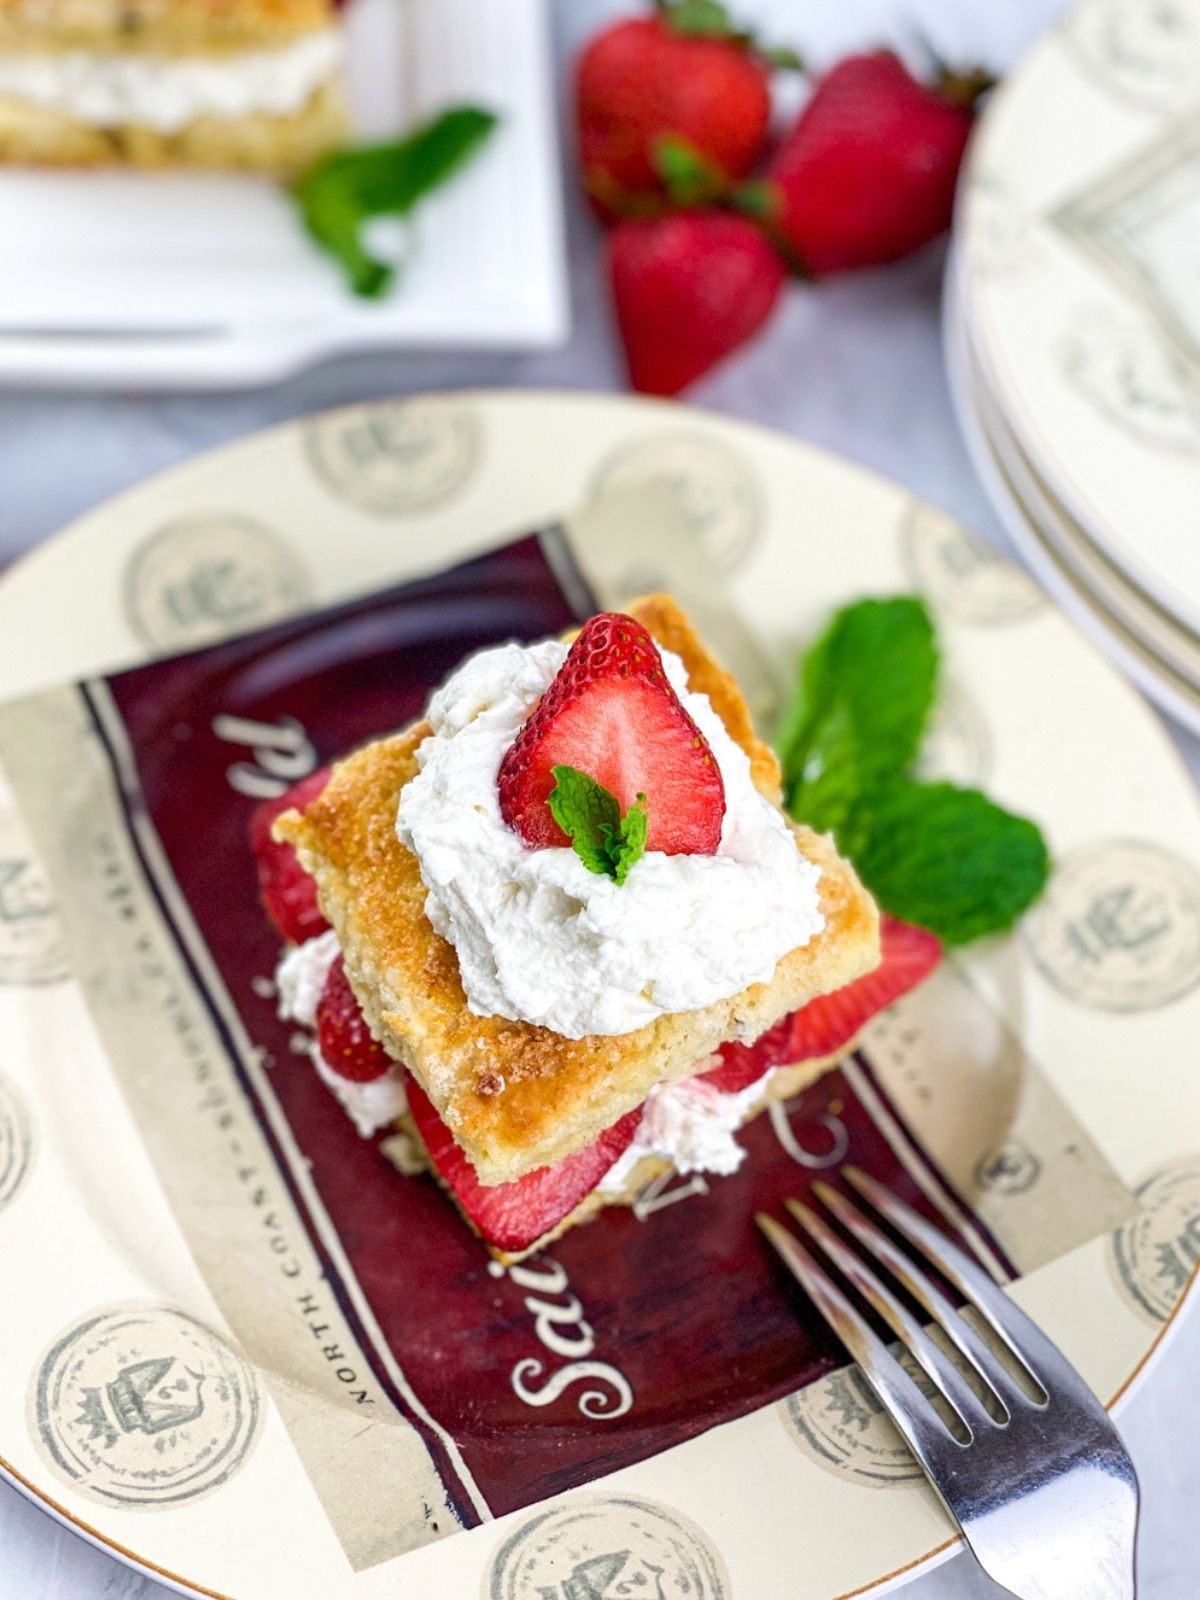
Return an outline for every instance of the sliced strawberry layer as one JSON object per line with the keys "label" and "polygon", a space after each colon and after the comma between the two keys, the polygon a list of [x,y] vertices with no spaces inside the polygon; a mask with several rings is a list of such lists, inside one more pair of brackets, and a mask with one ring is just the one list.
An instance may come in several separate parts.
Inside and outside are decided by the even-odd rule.
{"label": "sliced strawberry layer", "polygon": [[275,841],[271,836],[271,828],[278,815],[291,808],[302,809],[322,793],[331,771],[325,766],[294,785],[279,797],[262,802],[255,808],[250,821],[250,843],[256,861],[260,896],[263,906],[275,927],[285,939],[299,943],[318,935],[329,927],[319,908],[314,880],[301,866],[292,845]]}
{"label": "sliced strawberry layer", "polygon": [[503,758],[498,777],[500,807],[504,819],[531,847],[566,846],[571,842],[555,820],[547,802],[555,783],[553,766],[567,765],[587,774],[616,797],[624,813],[645,793],[648,815],[646,849],[671,854],[714,854],[719,846],[725,807],[723,781],[709,745],[668,681],[655,643],[643,625],[625,614],[603,613],[586,622],[562,666]]}
{"label": "sliced strawberry layer", "polygon": [[876,969],[833,993],[817,998],[780,1021],[749,1046],[732,1041],[721,1048],[721,1065],[700,1077],[724,1093],[737,1093],[772,1068],[827,1056],[848,1046],[869,1020],[919,983],[935,968],[941,956],[941,944],[933,933],[884,915],[881,922],[881,960]]}
{"label": "sliced strawberry layer", "polygon": [[552,1166],[540,1168],[515,1181],[489,1187],[482,1185],[465,1155],[419,1085],[410,1075],[407,1081],[409,1109],[435,1168],[487,1244],[513,1253],[527,1248],[561,1221],[597,1185],[631,1143],[641,1119],[641,1108],[633,1110],[608,1129],[589,1147]]}
{"label": "sliced strawberry layer", "polygon": [[340,953],[330,967],[316,1010],[317,1039],[322,1058],[332,1071],[349,1081],[361,1083],[375,1080],[387,1074],[392,1065],[391,1060],[371,1034],[360,1006],[346,975],[344,958]]}

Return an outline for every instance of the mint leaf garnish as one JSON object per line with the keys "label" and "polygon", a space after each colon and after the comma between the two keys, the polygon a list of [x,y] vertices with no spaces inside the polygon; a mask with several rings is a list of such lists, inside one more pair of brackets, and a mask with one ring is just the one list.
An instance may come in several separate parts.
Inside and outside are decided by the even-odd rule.
{"label": "mint leaf garnish", "polygon": [[[777,749],[782,762],[789,807],[804,815],[804,786],[845,758],[846,740],[852,741],[860,786],[871,787],[904,774],[915,760],[935,696],[939,654],[929,613],[920,598],[867,599],[840,610],[803,659],[795,691],[777,730]],[[842,748],[826,748],[832,731]]]}
{"label": "mint leaf garnish", "polygon": [[551,812],[558,825],[570,838],[575,852],[589,871],[611,877],[620,885],[624,884],[631,868],[644,854],[648,825],[646,796],[639,794],[637,803],[622,817],[617,797],[588,775],[568,765],[556,765],[551,769],[556,784],[547,797]]}
{"label": "mint leaf garnish", "polygon": [[931,620],[923,603],[913,596],[861,601],[838,611],[801,663],[796,689],[776,731],[788,809],[795,818],[833,836],[885,910],[934,932],[951,947],[1009,928],[1040,894],[1049,874],[1049,855],[1037,825],[1002,808],[975,789],[913,781],[912,773],[937,690],[939,656]]}
{"label": "mint leaf garnish", "polygon": [[1033,822],[1008,812],[978,791],[944,783],[899,782],[865,797],[857,813],[857,831],[852,849],[856,868],[882,904],[895,915],[935,932],[948,947],[1008,929],[1041,893],[1049,873],[1049,855],[1041,832]]}
{"label": "mint leaf garnish", "polygon": [[373,217],[407,215],[421,199],[448,180],[476,154],[496,126],[498,118],[487,110],[466,106],[452,109],[417,127],[404,138],[339,150],[329,154],[293,183],[291,190],[310,234],[341,266],[354,293],[371,299],[383,295],[392,285],[396,269],[373,258],[362,243],[362,226]]}
{"label": "mint leaf garnish", "polygon": [[647,796],[639,793],[636,804],[628,810],[615,829],[605,824],[606,853],[612,865],[612,874],[618,885],[623,885],[631,868],[644,854],[648,829]]}

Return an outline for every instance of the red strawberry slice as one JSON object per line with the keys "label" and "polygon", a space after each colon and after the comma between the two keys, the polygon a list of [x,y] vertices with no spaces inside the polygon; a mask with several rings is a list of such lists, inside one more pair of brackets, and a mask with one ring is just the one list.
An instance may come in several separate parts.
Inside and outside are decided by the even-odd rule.
{"label": "red strawberry slice", "polygon": [[676,396],[750,339],[769,318],[785,286],[787,271],[775,249],[748,218],[725,211],[682,212],[652,220],[627,220],[618,224],[605,241],[613,301],[631,382],[638,392],[662,396]]}
{"label": "red strawberry slice", "polygon": [[391,1059],[372,1036],[355,995],[346,976],[343,956],[339,954],[330,968],[316,1010],[317,1041],[323,1061],[338,1075],[352,1082],[368,1082],[384,1076],[393,1066]]}
{"label": "red strawberry slice", "polygon": [[331,771],[325,766],[294,785],[279,797],[262,802],[255,809],[250,820],[250,844],[256,860],[260,897],[268,916],[284,939],[300,943],[326,930],[329,926],[319,909],[314,879],[301,867],[292,844],[275,841],[271,836],[271,827],[278,816],[288,809],[303,809],[322,792]]}
{"label": "red strawberry slice", "polygon": [[982,76],[963,79],[957,95],[918,82],[896,56],[881,51],[845,58],[818,81],[797,122],[772,159],[768,176],[776,194],[773,221],[802,266],[815,276],[891,262],[944,232],[950,226],[957,175],[973,121],[971,97],[983,87]]}
{"label": "red strawberry slice", "polygon": [[873,971],[828,995],[819,997],[785,1018],[748,1046],[733,1042],[721,1047],[721,1066],[699,1076],[724,1093],[735,1093],[749,1086],[771,1068],[828,1056],[850,1045],[857,1034],[876,1015],[922,981],[937,966],[942,950],[935,934],[885,915],[881,923],[881,962]]}
{"label": "red strawberry slice", "polygon": [[597,1185],[631,1143],[641,1119],[640,1107],[630,1112],[609,1128],[589,1147],[549,1167],[540,1168],[515,1181],[489,1187],[482,1185],[465,1155],[419,1085],[410,1075],[406,1084],[410,1111],[434,1166],[484,1240],[495,1247],[512,1253],[526,1249],[555,1226]]}
{"label": "red strawberry slice", "polygon": [[725,807],[723,780],[707,742],[667,680],[658,651],[646,628],[626,614],[602,613],[587,621],[560,670],[502,760],[498,777],[500,806],[505,820],[532,847],[567,846],[571,842],[552,816],[547,800],[555,782],[551,768],[561,764],[579,769],[609,790],[625,812],[645,793],[648,813],[647,849],[668,854],[714,854],[718,848]]}

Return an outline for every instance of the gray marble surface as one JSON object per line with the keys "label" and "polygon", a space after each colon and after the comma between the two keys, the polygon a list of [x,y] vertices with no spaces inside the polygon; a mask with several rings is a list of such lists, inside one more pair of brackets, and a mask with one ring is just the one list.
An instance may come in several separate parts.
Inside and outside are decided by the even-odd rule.
{"label": "gray marble surface", "polygon": [[[380,354],[332,363],[272,389],[226,395],[0,394],[0,566],[115,491],[196,452],[271,422],[369,395],[471,385],[616,389],[621,381],[602,295],[593,227],[573,201],[569,208],[574,334],[563,350],[521,355]],[[717,411],[760,421],[834,449],[903,482],[1004,546],[1005,539],[960,443],[942,370],[939,331],[942,254],[936,249],[897,268],[823,286],[792,289],[768,336],[695,391],[694,402]],[[1141,1600],[1195,1600],[1200,1584],[1200,1321],[1193,1307],[1121,1418],[1145,1491],[1139,1567]],[[795,0],[759,0],[741,8],[768,19],[776,36],[797,39],[817,63],[852,45],[885,38],[911,48],[920,35],[947,56],[974,55],[1000,70],[1060,11],[1060,0],[1008,0],[1004,7],[965,0],[843,0],[838,7],[800,7]],[[148,1600],[167,1591],[69,1534],[13,1491],[0,1485],[0,1600]],[[911,1600],[982,1600],[998,1592],[961,1556],[905,1586]],[[624,9],[610,0],[558,0],[555,19],[560,62],[603,16]],[[1200,772],[1197,742],[1173,730],[1194,771]]]}

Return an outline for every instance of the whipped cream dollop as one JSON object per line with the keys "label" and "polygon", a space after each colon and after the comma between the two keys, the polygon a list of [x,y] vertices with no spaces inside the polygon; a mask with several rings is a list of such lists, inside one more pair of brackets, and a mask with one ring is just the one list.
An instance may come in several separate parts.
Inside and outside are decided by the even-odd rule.
{"label": "whipped cream dollop", "polygon": [[[317,1006],[329,972],[340,952],[336,934],[331,930],[286,950],[276,967],[275,978],[278,1015],[285,1020],[292,1020],[306,1030],[315,1030]],[[387,1073],[371,1081],[357,1082],[342,1077],[325,1062],[316,1039],[306,1037],[303,1048],[310,1057],[319,1076],[344,1108],[362,1137],[368,1137],[396,1120],[407,1108],[403,1071],[394,1064]]]}
{"label": "whipped cream dollop", "polygon": [[[430,922],[454,946],[468,1003],[473,1012],[538,1024],[571,1038],[628,1033],[664,1014],[700,1008],[771,978],[780,956],[810,940],[824,925],[818,894],[819,868],[799,853],[783,816],[754,788],[748,757],[730,737],[706,696],[689,691],[684,664],[670,652],[661,652],[668,678],[710,746],[725,783],[726,810],[716,855],[644,854],[623,883],[589,871],[571,848],[528,849],[501,816],[496,778],[503,755],[564,662],[568,646],[549,640],[532,646],[508,645],[482,652],[466,662],[433,697],[427,715],[433,730],[418,750],[419,773],[401,791],[397,835],[415,854],[428,892],[425,907]],[[649,808],[654,809],[653,777],[648,780]]]}
{"label": "whipped cream dollop", "polygon": [[257,113],[282,115],[301,110],[315,91],[335,73],[343,57],[343,42],[339,28],[318,29],[283,47],[209,56],[172,56],[133,52],[105,53],[82,50],[11,54],[0,58],[0,93],[64,115],[92,127],[113,127],[132,124],[171,134],[202,116],[233,120]]}
{"label": "whipped cream dollop", "polygon": [[643,1107],[642,1118],[633,1140],[597,1186],[603,1193],[623,1192],[634,1169],[645,1156],[669,1160],[681,1176],[697,1173],[727,1176],[738,1170],[747,1154],[735,1135],[754,1107],[764,1100],[777,1069],[771,1068],[751,1084],[733,1093],[722,1092],[698,1076],[652,1090]]}

